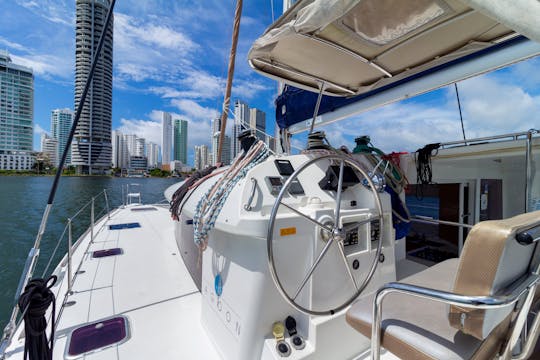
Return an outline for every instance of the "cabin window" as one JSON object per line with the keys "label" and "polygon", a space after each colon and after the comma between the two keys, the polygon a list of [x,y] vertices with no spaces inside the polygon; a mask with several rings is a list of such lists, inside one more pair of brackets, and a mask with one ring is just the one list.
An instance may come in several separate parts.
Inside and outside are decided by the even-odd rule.
{"label": "cabin window", "polygon": [[393,0],[363,0],[341,19],[341,23],[349,30],[355,33],[364,39],[372,43],[379,45],[385,45],[393,41],[403,37],[415,30],[445,15],[451,11],[449,7],[442,1],[432,0],[417,0],[413,1]]}

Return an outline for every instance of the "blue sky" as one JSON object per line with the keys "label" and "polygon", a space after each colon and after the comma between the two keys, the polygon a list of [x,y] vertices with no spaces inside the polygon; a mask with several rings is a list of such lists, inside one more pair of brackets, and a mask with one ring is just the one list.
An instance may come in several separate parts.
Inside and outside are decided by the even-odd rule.
{"label": "blue sky", "polygon": [[[235,0],[172,1],[166,0],[117,0],[115,16],[114,42],[113,127],[160,143],[159,110],[168,111],[189,121],[189,164],[193,162],[193,146],[210,142],[210,120],[221,110],[230,44]],[[39,133],[50,130],[50,110],[57,108],[73,107],[74,47],[75,0],[2,0],[0,4],[0,48],[8,49],[14,61],[32,67],[35,75],[35,149],[39,147]],[[370,134],[374,144],[387,151],[414,150],[426,143],[461,139],[462,135],[454,89],[450,87],[385,107],[324,127],[332,144],[352,146],[355,135]],[[467,138],[539,128],[540,123],[535,114],[540,114],[540,60],[536,58],[490,74],[464,81],[459,84],[465,123]],[[267,113],[267,132],[272,134],[274,130],[273,100],[276,93],[276,83],[252,72],[247,63],[247,53],[251,44],[272,21],[271,0],[252,0],[244,2],[232,100],[241,99]],[[281,1],[273,0],[275,16],[281,13]],[[293,140],[296,146],[303,147],[304,141],[302,136]]]}

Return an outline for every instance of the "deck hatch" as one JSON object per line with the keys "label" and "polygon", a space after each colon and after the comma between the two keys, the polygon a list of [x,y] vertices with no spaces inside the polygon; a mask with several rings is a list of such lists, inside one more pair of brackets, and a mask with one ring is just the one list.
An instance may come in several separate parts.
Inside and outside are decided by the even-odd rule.
{"label": "deck hatch", "polygon": [[125,229],[138,228],[142,226],[137,222],[133,223],[129,223],[117,224],[109,225],[109,229],[112,230],[118,230]]}
{"label": "deck hatch", "polygon": [[112,249],[107,249],[94,251],[92,257],[95,258],[99,258],[111,256],[119,255],[123,254],[123,250],[120,248],[110,248]]}
{"label": "deck hatch", "polygon": [[128,337],[128,320],[124,317],[116,317],[105,320],[80,327],[76,329],[71,333],[68,350],[68,356],[76,356],[97,350],[115,344],[123,343]]}

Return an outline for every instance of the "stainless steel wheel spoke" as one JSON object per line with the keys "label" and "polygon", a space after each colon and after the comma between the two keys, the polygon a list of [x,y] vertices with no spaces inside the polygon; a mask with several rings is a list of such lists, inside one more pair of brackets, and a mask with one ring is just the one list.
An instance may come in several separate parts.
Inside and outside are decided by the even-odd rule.
{"label": "stainless steel wheel spoke", "polygon": [[302,290],[309,279],[320,262],[334,241],[331,238],[326,244],[325,246],[311,267],[306,275],[303,280],[292,299],[295,300]]}
{"label": "stainless steel wheel spoke", "polygon": [[340,164],[339,177],[338,184],[336,200],[335,219],[336,228],[337,227],[339,227],[340,213],[341,200],[342,190],[343,179],[344,167],[344,161],[342,160],[341,159]]}
{"label": "stainless steel wheel spoke", "polygon": [[357,292],[359,288],[349,266],[344,250],[344,247],[342,243],[341,242],[338,246],[340,253],[348,274],[355,287],[355,288]]}
{"label": "stainless steel wheel spoke", "polygon": [[295,213],[295,214],[299,215],[308,220],[327,231],[331,233],[333,232],[333,229],[304,214],[290,206],[280,201],[280,204],[284,206]]}

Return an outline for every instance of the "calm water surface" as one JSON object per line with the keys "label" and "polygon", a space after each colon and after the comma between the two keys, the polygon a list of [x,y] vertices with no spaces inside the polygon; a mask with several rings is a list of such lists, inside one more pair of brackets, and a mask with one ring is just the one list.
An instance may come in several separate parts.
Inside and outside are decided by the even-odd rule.
{"label": "calm water surface", "polygon": [[[15,291],[28,253],[34,242],[52,183],[54,177],[6,176],[0,176],[0,334],[10,315],[14,300]],[[66,219],[74,214],[95,195],[104,189],[108,192],[111,209],[120,205],[122,197],[122,186],[134,183],[140,184],[143,203],[157,203],[164,199],[163,191],[169,186],[179,181],[179,179],[141,178],[71,177],[62,177],[45,234],[42,241],[40,258],[35,275],[41,276],[53,250],[66,225]],[[73,234],[74,240],[85,231],[91,221],[89,207],[74,220]],[[66,252],[67,238],[66,236],[47,273],[51,272]],[[95,201],[96,209],[96,217],[104,208],[103,196]]]}

